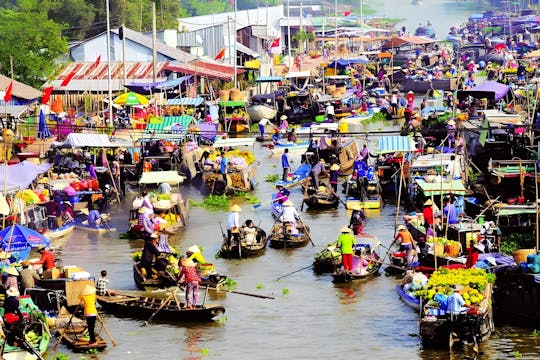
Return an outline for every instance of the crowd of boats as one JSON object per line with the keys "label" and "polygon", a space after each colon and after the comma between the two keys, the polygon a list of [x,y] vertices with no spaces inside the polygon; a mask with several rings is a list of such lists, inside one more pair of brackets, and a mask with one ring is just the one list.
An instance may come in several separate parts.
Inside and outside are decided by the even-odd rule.
{"label": "crowd of boats", "polygon": [[[404,57],[399,71],[367,58],[337,59],[322,69],[322,88],[310,73],[287,77],[260,77],[258,83],[282,84],[270,93],[253,96],[249,102],[220,99],[220,118],[215,122],[204,102],[181,99],[181,107],[193,106],[192,116],[168,116],[147,122],[139,139],[91,133],[72,133],[50,148],[48,162],[41,162],[37,153],[18,153],[18,162],[5,163],[0,172],[6,190],[0,202],[5,227],[0,233],[4,282],[16,281],[22,271],[33,266],[29,260],[34,251],[50,254],[51,240],[59,239],[73,231],[112,232],[108,212],[129,192],[138,193],[126,220],[128,231],[121,236],[144,240],[145,248],[132,254],[134,282],[140,290],[175,288],[166,298],[98,290],[96,300],[104,310],[118,315],[170,321],[209,321],[226,312],[222,305],[206,305],[207,291],[226,291],[264,298],[272,298],[233,290],[230,279],[207,260],[195,244],[184,255],[169,244],[168,238],[189,226],[188,205],[181,192],[182,184],[198,187],[204,196],[231,206],[218,257],[225,259],[241,259],[263,255],[267,246],[277,249],[293,249],[313,243],[310,226],[301,216],[304,206],[322,211],[344,205],[351,213],[346,225],[336,230],[337,240],[315,255],[310,267],[318,274],[330,273],[335,283],[361,283],[384,273],[402,278],[395,292],[420,314],[419,333],[425,345],[445,345],[461,342],[477,345],[494,331],[494,318],[538,324],[540,258],[538,252],[538,162],[535,140],[537,99],[534,42],[531,25],[537,18],[527,13],[510,18],[488,12],[472,18],[462,28],[450,30],[458,50],[443,48],[434,39],[418,43],[408,38],[388,45],[394,66]],[[76,350],[103,349],[107,344],[100,336],[93,342],[85,334],[85,323],[60,308],[77,309],[81,295],[95,294],[93,277],[82,269],[44,265],[43,271],[32,286],[7,286],[4,307],[16,297],[19,312],[7,311],[3,318],[6,337],[2,344],[2,355],[31,353],[40,359],[50,343],[49,325],[59,328],[58,342],[64,340]],[[267,231],[248,219],[240,223],[241,208],[234,200],[236,196],[256,190],[258,161],[252,151],[257,141],[284,160],[291,153],[301,154],[302,163],[293,171],[283,164],[283,176],[273,180],[276,191],[270,198],[252,205],[254,209],[268,203],[275,223]],[[380,209],[389,195],[398,199],[393,243],[389,247],[364,230],[367,210]],[[193,307],[177,297],[178,276],[186,258],[193,262],[206,295]],[[377,133],[378,144],[369,142],[368,122],[392,120],[403,124],[398,134]],[[302,204],[294,204],[289,197],[291,189],[302,189]],[[58,316],[52,323],[41,311]],[[515,35],[497,39],[508,32],[507,23]],[[531,307],[521,306],[520,300],[526,298]]]}

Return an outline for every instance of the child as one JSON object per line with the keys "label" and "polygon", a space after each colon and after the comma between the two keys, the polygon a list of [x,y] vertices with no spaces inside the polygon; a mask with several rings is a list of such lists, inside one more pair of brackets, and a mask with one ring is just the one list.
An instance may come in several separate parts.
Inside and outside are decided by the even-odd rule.
{"label": "child", "polygon": [[112,296],[116,294],[117,293],[113,290],[109,290],[109,280],[107,277],[107,272],[106,270],[102,270],[100,274],[101,274],[101,278],[98,279],[96,283],[96,291],[97,295],[106,296]]}

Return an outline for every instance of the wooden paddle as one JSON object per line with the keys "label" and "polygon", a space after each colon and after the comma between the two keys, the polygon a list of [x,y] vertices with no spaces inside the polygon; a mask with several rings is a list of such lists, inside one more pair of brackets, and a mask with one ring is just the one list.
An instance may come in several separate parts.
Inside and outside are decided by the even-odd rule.
{"label": "wooden paddle", "polygon": [[266,204],[274,202],[282,199],[286,197],[281,196],[283,197],[279,197],[275,199],[267,201],[252,205],[252,208],[255,209],[260,207],[264,204]]}
{"label": "wooden paddle", "polygon": [[303,219],[299,216],[299,220],[302,222],[303,226],[303,230],[307,236],[308,236],[311,243],[313,247],[315,246],[314,242],[312,240],[310,232],[308,227],[305,223]]}
{"label": "wooden paddle", "polygon": [[311,265],[304,267],[300,269],[294,271],[281,276],[276,278],[275,281],[278,281],[283,278],[294,274],[307,269],[313,266]]}
{"label": "wooden paddle", "polygon": [[99,314],[98,312],[97,314],[97,318],[101,323],[103,327],[104,330],[111,341],[111,342],[114,348],[116,346],[116,342],[112,336],[104,321]]}
{"label": "wooden paddle", "polygon": [[[65,328],[69,327],[75,314],[78,310],[80,307],[80,303],[75,309],[70,317],[68,322],[64,328],[64,330],[66,329]],[[55,351],[62,340],[64,338],[66,331],[64,331],[63,331],[55,344],[53,348],[54,352]]]}
{"label": "wooden paddle", "polygon": [[143,326],[144,326],[148,325],[159,312],[170,302],[174,295],[174,292],[171,292],[171,293],[168,297],[164,299],[158,308],[143,324]]}
{"label": "wooden paddle", "polygon": [[232,293],[237,294],[254,297],[266,299],[275,299],[274,297],[250,293],[243,292],[232,290],[220,289],[212,287],[206,287],[206,289],[224,292]]}
{"label": "wooden paddle", "polygon": [[346,209],[347,207],[347,205],[336,193],[331,186],[327,188],[330,189],[330,190],[338,199],[345,207]]}

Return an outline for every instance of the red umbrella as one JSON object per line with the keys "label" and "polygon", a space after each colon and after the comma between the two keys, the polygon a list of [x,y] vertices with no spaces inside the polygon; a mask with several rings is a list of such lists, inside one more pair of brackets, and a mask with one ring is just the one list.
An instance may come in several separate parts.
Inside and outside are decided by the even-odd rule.
{"label": "red umbrella", "polygon": [[496,51],[500,52],[505,49],[506,49],[506,45],[503,43],[499,43],[494,46],[494,50],[496,50]]}

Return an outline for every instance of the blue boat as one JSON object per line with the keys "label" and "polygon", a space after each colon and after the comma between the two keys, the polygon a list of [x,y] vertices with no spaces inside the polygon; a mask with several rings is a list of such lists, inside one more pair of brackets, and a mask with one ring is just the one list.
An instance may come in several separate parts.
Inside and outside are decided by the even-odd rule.
{"label": "blue boat", "polygon": [[[288,181],[280,181],[280,183],[284,185],[285,188],[290,188],[300,184],[310,176],[312,166],[310,164],[304,163],[299,166],[297,170],[293,172],[291,176],[286,180]],[[277,183],[273,185],[275,186]]]}
{"label": "blue boat", "polygon": [[272,215],[277,219],[282,215],[283,209],[283,205],[277,201],[276,202],[277,194],[273,193],[275,194],[272,194],[272,200],[271,205],[272,211]]}
{"label": "blue boat", "polygon": [[400,285],[396,285],[395,289],[399,297],[409,306],[414,309],[419,310],[420,310],[420,299],[411,295],[410,293],[403,289],[404,288]]}

